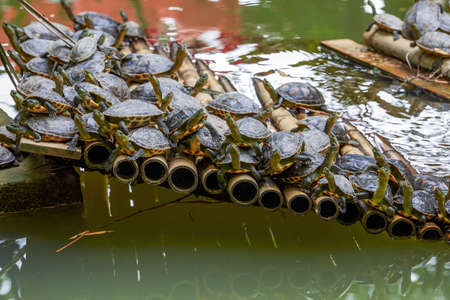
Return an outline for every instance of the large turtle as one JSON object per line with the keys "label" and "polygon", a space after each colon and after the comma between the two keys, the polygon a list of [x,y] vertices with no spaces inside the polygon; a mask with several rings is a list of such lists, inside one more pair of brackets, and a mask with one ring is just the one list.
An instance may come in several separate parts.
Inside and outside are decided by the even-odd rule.
{"label": "large turtle", "polygon": [[15,164],[17,164],[17,162],[14,155],[11,151],[4,147],[0,145],[0,168],[5,168]]}
{"label": "large turtle", "polygon": [[56,86],[54,81],[48,78],[41,76],[36,75],[32,75],[27,77],[26,77],[21,80],[18,86],[17,91],[24,96],[28,96],[27,95],[40,90],[53,90]]}
{"label": "large turtle", "polygon": [[223,117],[227,114],[229,114],[235,119],[251,116],[259,119],[263,119],[269,115],[267,111],[262,112],[260,106],[257,105],[255,101],[242,94],[238,92],[229,92],[221,94],[211,101],[210,101],[206,107],[210,112],[216,115]]}
{"label": "large turtle", "polygon": [[387,32],[389,32],[393,33],[394,39],[394,41],[398,40],[400,36],[399,37],[399,33],[402,31],[403,21],[399,18],[391,14],[384,13],[380,14],[377,14],[376,9],[373,3],[369,0],[368,3],[371,6],[372,10],[373,18],[374,22],[372,22],[369,26],[366,31],[369,31],[375,23],[380,29],[381,29]]}
{"label": "large turtle", "polygon": [[323,96],[317,88],[308,83],[302,82],[290,82],[283,84],[275,90],[268,80],[266,78],[263,82],[264,86],[269,93],[274,103],[274,108],[278,108],[281,106],[288,107],[294,109],[323,108],[325,104],[325,100]]}
{"label": "large turtle", "polygon": [[402,35],[407,39],[415,41],[423,35],[428,32],[433,32],[439,29],[442,10],[442,7],[433,0],[418,0],[407,12],[403,23],[402,30]]}
{"label": "large turtle", "polygon": [[42,57],[48,53],[47,49],[49,44],[53,43],[53,41],[46,40],[42,39],[29,39],[21,43],[20,42],[13,27],[9,24],[3,21],[3,28],[9,39],[14,50],[18,52],[23,59],[27,61],[33,58],[38,57]]}
{"label": "large turtle", "polygon": [[437,31],[435,32],[428,32],[422,35],[416,42],[417,46],[424,52],[433,55],[441,57],[446,58],[450,57],[450,35],[442,32]]}

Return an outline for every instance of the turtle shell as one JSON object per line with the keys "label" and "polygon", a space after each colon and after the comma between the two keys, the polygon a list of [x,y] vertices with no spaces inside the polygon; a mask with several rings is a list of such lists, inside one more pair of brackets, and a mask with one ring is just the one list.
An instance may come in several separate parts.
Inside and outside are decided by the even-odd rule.
{"label": "turtle shell", "polygon": [[6,148],[2,146],[0,146],[0,168],[6,167],[10,165],[15,161],[15,157],[11,151]]}
{"label": "turtle shell", "polygon": [[133,21],[128,21],[123,24],[126,25],[127,25],[128,29],[126,36],[130,38],[145,38],[145,35],[140,25]]}
{"label": "turtle shell", "polygon": [[16,135],[6,129],[6,126],[0,126],[0,144],[1,146],[3,140],[3,142],[7,142],[7,144],[13,144],[16,140]]}
{"label": "turtle shell", "polygon": [[282,173],[278,176],[276,178],[282,182],[287,183],[297,183],[301,181],[305,177],[311,174],[319,168],[323,163],[325,159],[325,155],[321,154],[315,154],[311,156],[311,160],[308,164],[303,161],[297,161],[288,169]]}
{"label": "turtle shell", "polygon": [[158,129],[154,127],[146,126],[148,127],[144,127],[134,130],[129,136],[129,140],[134,144],[141,148],[149,150],[156,150],[161,151],[169,150],[170,146],[168,138]]}
{"label": "turtle shell", "polygon": [[72,103],[70,103],[63,97],[59,94],[51,90],[40,90],[32,93],[28,95],[28,98],[32,99],[31,98],[43,100],[50,102],[55,108],[57,111],[61,111],[72,108]]}
{"label": "turtle shell", "polygon": [[[377,190],[378,186],[378,181],[379,183],[377,172],[373,171],[370,171],[363,173],[349,176],[349,179],[357,189],[368,192],[373,193]],[[388,186],[386,190],[385,199],[392,204],[394,203],[393,196],[390,187]]]}
{"label": "turtle shell", "polygon": [[[250,139],[257,141],[263,141],[270,137],[271,133],[265,124],[258,120],[254,118],[250,117],[245,117],[236,121],[240,134]],[[225,133],[226,136],[232,135],[229,129]]]}
{"label": "turtle shell", "polygon": [[[123,101],[130,98],[130,92],[128,88],[128,86],[124,80],[120,77],[110,73],[99,73],[95,75],[95,77],[102,87],[102,88],[107,90],[113,94],[115,96],[121,101]],[[132,97],[135,99],[140,99],[138,98]]]}
{"label": "turtle shell", "polygon": [[[301,122],[308,126],[309,128],[313,127],[319,130],[324,131],[325,131],[326,125],[328,118],[327,116],[309,116],[306,118],[301,120]],[[346,130],[343,123],[339,121],[338,121],[333,125],[332,129],[332,133],[336,136],[338,140],[342,140],[345,141],[349,140]]]}
{"label": "turtle shell", "polygon": [[50,78],[53,76],[51,76],[53,65],[48,59],[47,59],[39,57],[35,57],[26,63],[26,68],[27,66],[28,71],[34,74]]}
{"label": "turtle shell", "polygon": [[104,101],[107,106],[110,106],[122,102],[110,92],[109,91],[98,86],[87,82],[83,82],[79,84],[78,85],[86,90],[89,94],[102,101]]}
{"label": "turtle shell", "polygon": [[[417,40],[421,36],[428,32],[432,32],[437,31],[440,25],[441,13],[441,7],[435,1],[418,1],[407,11],[402,28],[402,33],[405,38],[412,40]],[[415,37],[411,25],[415,24],[419,32],[419,37]]]}
{"label": "turtle shell", "polygon": [[100,127],[93,117],[93,113],[89,113],[82,115],[82,119],[83,119],[86,130],[91,134],[95,134],[97,135],[100,128]]}
{"label": "turtle shell", "polygon": [[401,32],[403,24],[402,20],[396,16],[391,14],[378,14],[374,16],[374,20],[378,26],[379,27],[384,30],[389,32],[396,31]]}
{"label": "turtle shell", "polygon": [[437,206],[438,205],[433,192],[422,190],[415,190],[413,193],[412,205],[415,210],[425,215],[431,216],[437,214],[438,211]]}
{"label": "turtle shell", "polygon": [[443,12],[441,15],[441,17],[439,29],[444,32],[448,34],[449,32],[450,34],[450,14],[446,12]]}
{"label": "turtle shell", "polygon": [[437,187],[443,192],[445,193],[447,192],[449,188],[444,178],[432,175],[424,174],[419,174],[414,177],[413,182],[413,188],[416,190],[425,190],[429,191],[434,192],[434,188]]}
{"label": "turtle shell", "polygon": [[[59,37],[55,35],[55,34],[51,32],[42,24],[38,22],[32,22],[23,28],[23,30],[26,36],[31,39],[54,40],[54,41],[59,40]],[[71,37],[72,37],[74,33],[71,29],[66,26],[62,24],[52,22],[52,24],[67,35]]]}
{"label": "turtle shell", "polygon": [[287,101],[287,106],[294,108],[299,107],[316,107],[321,106],[325,104],[325,100],[319,90],[310,84],[302,82],[290,82],[282,85],[276,90],[279,96]]}
{"label": "turtle shell", "polygon": [[[174,132],[184,125],[198,110],[198,109],[191,107],[186,107],[182,109],[174,109],[173,111],[169,112],[166,118],[166,123],[170,133]],[[193,129],[193,131],[195,131],[199,129],[203,124],[202,124],[197,128]]]}
{"label": "turtle shell", "polygon": [[64,86],[64,90],[63,91],[65,100],[71,104],[72,105],[74,105],[75,99],[78,95],[73,86]]}
{"label": "turtle shell", "polygon": [[[107,15],[96,12],[87,11],[81,13],[75,17],[76,19],[76,23],[81,24],[85,24],[85,19],[84,21],[85,16],[89,17],[94,27],[94,29],[101,31],[106,32],[114,36],[118,35],[117,34],[117,29],[120,23],[108,16]],[[76,26],[77,28],[80,26]],[[82,26],[85,27],[85,25]]]}
{"label": "turtle shell", "polygon": [[303,140],[303,135],[295,133],[288,131],[279,131],[271,134],[271,135],[265,142],[271,154],[277,150],[281,152],[281,159],[286,159],[291,157],[295,155],[300,152],[302,146]]}
{"label": "turtle shell", "polygon": [[37,133],[41,134],[43,141],[67,141],[71,139],[75,134],[77,132],[77,128],[74,121],[71,118],[64,116],[59,115],[55,117],[44,116],[38,117],[33,117],[27,120],[27,126]]}
{"label": "turtle shell", "polygon": [[59,40],[54,42],[49,45],[47,50],[48,52],[48,57],[52,60],[56,61],[62,64],[66,64],[70,62],[70,58],[72,49],[63,42],[63,41]]}
{"label": "turtle shell", "polygon": [[99,51],[97,51],[91,58],[83,62],[77,64],[67,69],[66,71],[70,79],[74,83],[84,81],[85,77],[83,72],[86,70],[95,75],[102,72],[105,68],[105,54]]}
{"label": "turtle shell", "polygon": [[36,75],[32,75],[21,80],[18,86],[18,91],[22,94],[26,96],[27,95],[40,90],[53,90],[55,87],[55,82],[45,77]]}
{"label": "turtle shell", "polygon": [[97,43],[100,38],[104,35],[105,39],[102,45],[108,47],[114,45],[115,41],[115,38],[110,34],[106,32],[98,30],[90,29],[84,29],[78,31],[73,35],[73,39],[77,41],[84,37],[88,36],[94,38],[96,42]]}
{"label": "turtle shell", "polygon": [[209,129],[205,126],[199,129],[198,133],[197,133],[200,139],[200,143],[205,147],[215,150],[219,150],[221,146],[225,140],[225,135],[224,137],[225,132],[228,128],[227,123],[222,119],[214,115],[210,114],[207,118],[207,122],[208,122],[216,129],[220,136],[214,140]]}
{"label": "turtle shell", "polygon": [[[259,160],[256,158],[256,154],[255,153],[252,149],[248,148],[241,148],[240,146],[239,151],[240,149],[240,155],[241,167],[245,168],[249,166],[255,166],[259,164]],[[216,163],[220,166],[222,166],[231,165],[232,161],[231,155],[227,148],[227,155],[220,161]]]}
{"label": "turtle shell", "polygon": [[345,194],[345,196],[350,197],[355,196],[355,192],[353,188],[352,184],[345,176],[337,174],[333,174],[336,186],[341,192]]}
{"label": "turtle shell", "polygon": [[75,63],[83,62],[83,61],[87,60],[93,56],[96,53],[97,49],[97,40],[94,38],[89,36],[83,38],[76,43],[73,47],[70,56],[71,61]]}
{"label": "turtle shell", "polygon": [[40,39],[30,39],[25,41],[20,44],[21,49],[28,55],[32,57],[40,57],[45,56],[48,52],[48,46],[54,42],[52,41]]}
{"label": "turtle shell", "polygon": [[421,36],[417,41],[417,45],[421,50],[425,52],[433,55],[437,55],[443,57],[450,57],[450,35],[446,33],[435,31],[437,32],[428,32]]}
{"label": "turtle shell", "polygon": [[[161,92],[163,97],[166,97],[169,92],[173,92],[175,94],[179,93],[183,93],[188,94],[188,93],[184,86],[179,82],[170,78],[162,77],[158,79],[160,86]],[[135,99],[140,99],[155,102],[156,100],[155,92],[151,83],[147,82],[140,85],[135,88],[131,91],[131,97]]]}
{"label": "turtle shell", "polygon": [[345,154],[337,159],[336,163],[338,167],[342,169],[348,173],[352,174],[366,172],[367,168],[376,166],[376,160],[372,157],[364,155],[356,154]]}
{"label": "turtle shell", "polygon": [[325,134],[322,130],[314,129],[316,128],[312,128],[305,130],[302,132],[304,137],[305,145],[305,152],[311,154],[318,153],[322,153],[326,151],[329,147],[330,145],[330,140],[327,134]]}
{"label": "turtle shell", "polygon": [[170,105],[173,109],[184,109],[187,107],[198,110],[199,109],[203,108],[203,106],[199,100],[187,94],[178,92],[173,94],[175,95],[174,96],[172,101]]}
{"label": "turtle shell", "polygon": [[123,58],[121,62],[121,69],[124,74],[129,77],[134,79],[141,80],[146,79],[150,73],[151,74],[158,75],[167,71],[173,66],[173,62],[171,60],[164,56],[156,54],[148,54],[130,53]]}
{"label": "turtle shell", "polygon": [[[148,102],[134,99],[130,99],[123,102],[118,103],[110,107],[104,111],[105,118],[110,122],[117,123],[123,120],[129,121],[131,122],[135,121],[139,122],[143,121],[144,122],[149,121],[153,118],[158,117],[164,114],[161,110],[154,105]],[[139,124],[134,124],[137,126]]]}
{"label": "turtle shell", "polygon": [[207,109],[216,115],[223,116],[227,113],[231,114],[236,118],[242,118],[240,117],[255,115],[260,113],[261,109],[255,101],[242,94],[238,92],[230,92],[221,94],[207,104]]}

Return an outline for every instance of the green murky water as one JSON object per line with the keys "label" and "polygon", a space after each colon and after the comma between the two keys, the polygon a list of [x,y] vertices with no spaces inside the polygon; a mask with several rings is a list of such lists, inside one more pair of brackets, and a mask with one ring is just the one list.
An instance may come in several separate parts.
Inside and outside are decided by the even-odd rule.
{"label": "green murky water", "polygon": [[[31,213],[0,216],[0,299],[338,299],[450,299],[450,250],[444,243],[429,243],[406,240],[392,241],[385,233],[375,236],[365,233],[359,224],[348,227],[321,221],[312,212],[304,217],[296,217],[284,211],[269,213],[255,207],[240,207],[227,203],[214,203],[204,198],[189,197],[173,204],[181,196],[162,188],[143,185],[130,187],[96,173],[82,173],[85,206],[41,210]],[[348,37],[360,41],[363,29],[370,21],[370,15],[364,12],[363,1],[349,0],[315,2],[293,0],[175,1],[150,0],[113,2],[97,1],[78,0],[78,10],[98,10],[101,5],[109,13],[124,7],[134,19],[144,20],[152,33],[158,31],[167,36],[195,37],[205,49],[216,50],[213,54],[199,53],[199,57],[210,60],[212,69],[228,75],[242,92],[252,95],[250,77],[256,74],[264,75],[277,85],[290,80],[303,79],[319,87],[326,97],[330,107],[342,112],[365,132],[374,130],[387,136],[401,152],[409,158],[418,170],[449,176],[450,166],[449,105],[416,91],[406,91],[397,80],[372,75],[366,70],[319,47],[319,40]],[[3,19],[27,23],[24,12],[15,8],[14,1],[1,1],[0,14]],[[11,87],[5,75],[0,77],[0,107],[13,114],[12,103],[8,96]],[[411,1],[374,1],[379,8],[402,16]],[[87,236],[59,253],[55,251],[68,243],[70,237],[85,230],[96,231],[110,230],[115,232],[94,236]],[[60,21],[68,22],[51,0],[31,1]]]}

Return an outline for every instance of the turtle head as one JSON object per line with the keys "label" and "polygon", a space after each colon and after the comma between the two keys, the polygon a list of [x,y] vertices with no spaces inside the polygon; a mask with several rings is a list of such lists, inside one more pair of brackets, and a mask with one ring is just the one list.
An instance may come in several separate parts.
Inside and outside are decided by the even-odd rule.
{"label": "turtle head", "polygon": [[337,120],[338,116],[339,115],[335,112],[332,112],[327,120],[325,128],[325,130],[324,130],[326,134],[330,134],[332,131],[332,129]]}
{"label": "turtle head", "polygon": [[328,184],[328,189],[331,193],[335,193],[336,191],[336,186],[334,176],[333,174],[328,167],[324,167],[322,171],[323,175],[326,177]]}
{"label": "turtle head", "polygon": [[124,146],[128,144],[129,140],[126,134],[124,133],[120,130],[116,130],[114,136],[115,134],[115,139],[118,144],[123,147]]}
{"label": "turtle head", "polygon": [[237,170],[241,169],[240,158],[240,151],[237,145],[235,144],[230,144],[229,150],[232,161],[232,165],[233,169]]}
{"label": "turtle head", "polygon": [[7,51],[7,53],[19,67],[22,73],[26,73],[28,69],[25,63],[22,59],[17,52],[13,51],[12,52],[9,48]]}
{"label": "turtle head", "polygon": [[266,120],[266,119],[270,117],[273,111],[273,106],[271,106],[266,109],[262,110],[255,118],[262,122]]}
{"label": "turtle head", "polygon": [[201,109],[197,110],[190,118],[187,124],[187,126],[186,130],[188,131],[195,128],[196,127],[204,121],[207,116],[205,111],[202,107]]}
{"label": "turtle head", "polygon": [[204,73],[206,74],[202,74],[198,80],[196,82],[194,86],[190,92],[190,95],[193,97],[197,96],[201,91],[204,86],[208,83],[208,74]]}
{"label": "turtle head", "polygon": [[438,203],[439,214],[444,218],[447,219],[447,223],[450,219],[450,212],[447,211],[445,206],[446,202],[446,197],[444,193],[437,187],[435,187],[434,190],[435,197]]}
{"label": "turtle head", "polygon": [[4,31],[8,37],[10,41],[12,46],[16,51],[20,52],[20,44],[17,36],[13,26],[10,24],[6,22],[3,22],[2,25]]}
{"label": "turtle head", "polygon": [[228,126],[230,130],[231,134],[231,135],[234,139],[238,139],[238,138],[240,135],[239,129],[236,122],[232,117],[231,114],[227,113],[225,116],[225,119]]}
{"label": "turtle head", "polygon": [[390,173],[389,169],[383,167],[378,170],[378,186],[374,194],[373,193],[372,201],[376,203],[382,203],[385,197],[386,192]]}
{"label": "turtle head", "polygon": [[78,23],[74,15],[71,7],[68,1],[69,0],[60,0],[60,2],[63,8],[70,19],[75,23],[80,25],[82,25]]}
{"label": "turtle head", "polygon": [[414,41],[420,38],[421,34],[420,35],[420,31],[419,29],[415,23],[411,23],[410,26],[411,31]]}
{"label": "turtle head", "polygon": [[128,22],[128,17],[125,11],[124,10],[120,10],[120,14],[124,22]]}
{"label": "turtle head", "polygon": [[95,121],[100,127],[100,129],[104,130],[105,132],[109,132],[110,129],[107,122],[106,122],[104,114],[99,110],[98,109],[94,109],[93,112],[93,118]]}
{"label": "turtle head", "polygon": [[274,105],[277,105],[279,101],[279,97],[278,94],[270,82],[266,79],[263,80],[263,85],[265,89],[266,89],[273,101]]}
{"label": "turtle head", "polygon": [[167,75],[171,75],[177,72],[178,70],[181,66],[187,54],[186,50],[184,46],[178,43],[176,43],[177,48],[177,52],[176,52],[174,64],[172,66],[167,72]]}
{"label": "turtle head", "polygon": [[90,29],[94,29],[94,25],[92,19],[88,16],[90,15],[84,15],[84,26]]}
{"label": "turtle head", "polygon": [[371,7],[372,11],[372,15],[375,16],[377,14],[375,5],[374,4],[371,0],[368,0],[367,4]]}
{"label": "turtle head", "polygon": [[94,101],[90,96],[87,90],[82,87],[78,85],[75,85],[74,88],[77,94],[79,95],[83,102]]}
{"label": "turtle head", "polygon": [[374,147],[372,151],[374,155],[375,160],[378,167],[382,167],[386,168],[388,167],[388,163],[387,163],[385,155],[382,152],[378,147]]}
{"label": "turtle head", "polygon": [[37,113],[46,113],[47,111],[47,109],[43,106],[41,104],[38,100],[33,98],[28,98],[30,99],[26,99],[24,103],[24,107],[25,107],[27,111]]}
{"label": "turtle head", "polygon": [[15,103],[16,109],[19,110],[23,107],[23,105],[24,101],[25,101],[23,96],[15,90],[11,90],[10,94],[13,99]]}
{"label": "turtle head", "polygon": [[126,24],[122,24],[118,26],[118,34],[115,41],[113,45],[113,47],[118,48],[122,43],[124,39],[128,32],[129,28],[130,27]]}
{"label": "turtle head", "polygon": [[149,75],[149,80],[153,88],[154,94],[157,100],[158,105],[161,106],[162,104],[162,93],[159,80],[152,74]]}
{"label": "turtle head", "polygon": [[30,132],[30,129],[24,126],[20,125],[16,123],[11,123],[6,125],[6,129],[10,132],[15,134],[18,136],[26,134]]}
{"label": "turtle head", "polygon": [[54,78],[55,86],[54,91],[58,93],[59,94],[64,97],[64,80],[61,74],[57,72],[54,72]]}
{"label": "turtle head", "polygon": [[69,86],[72,86],[72,83],[69,77],[69,76],[66,71],[62,66],[58,66],[56,70],[58,74],[59,73],[62,77],[63,79],[65,84]]}
{"label": "turtle head", "polygon": [[412,202],[413,194],[414,190],[407,180],[406,180],[401,183],[401,184],[403,196],[403,202],[402,207],[403,205],[403,211],[407,213],[407,214],[411,214],[412,212],[412,207],[413,209]]}
{"label": "turtle head", "polygon": [[87,131],[85,123],[81,115],[77,113],[76,113],[73,118],[75,124],[78,129],[79,132],[81,137],[85,137],[89,136],[89,135]]}
{"label": "turtle head", "polygon": [[103,33],[97,41],[97,45],[101,45],[99,46],[103,45],[106,39],[106,35],[104,34]]}
{"label": "turtle head", "polygon": [[99,82],[97,80],[93,74],[87,69],[84,70],[85,81],[95,85],[100,86]]}
{"label": "turtle head", "polygon": [[325,161],[324,159],[323,167],[331,168],[332,165],[339,151],[339,143],[336,137],[333,133],[330,133],[329,136],[330,142],[330,146],[326,154]]}
{"label": "turtle head", "polygon": [[162,100],[161,107],[160,109],[164,112],[167,112],[168,109],[174,97],[174,96],[173,92],[169,92]]}
{"label": "turtle head", "polygon": [[279,170],[280,168],[281,157],[281,153],[277,148],[271,155],[269,160],[270,168],[273,170]]}

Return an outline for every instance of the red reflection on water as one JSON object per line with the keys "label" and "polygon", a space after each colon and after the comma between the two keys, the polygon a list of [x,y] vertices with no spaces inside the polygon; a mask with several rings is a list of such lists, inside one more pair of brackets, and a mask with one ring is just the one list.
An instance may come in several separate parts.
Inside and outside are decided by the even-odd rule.
{"label": "red reflection on water", "polygon": [[[227,51],[235,48],[241,39],[239,35],[241,24],[240,7],[237,0],[222,0],[213,2],[205,0],[131,0],[127,1],[113,0],[78,0],[72,4],[75,14],[84,11],[95,11],[104,13],[120,21],[119,11],[124,8],[130,19],[144,24],[147,32],[151,37],[156,37],[160,34],[177,31],[177,38],[185,41],[199,38],[207,44],[214,44],[213,47],[223,51]],[[51,19],[70,26],[72,25],[58,2],[47,0],[32,0],[31,4]],[[23,18],[24,12],[15,6],[0,6],[0,11],[3,7],[3,20],[12,21],[20,19],[21,25],[25,25],[35,20],[27,14]],[[2,42],[7,41],[6,35],[1,30],[0,37]]]}

